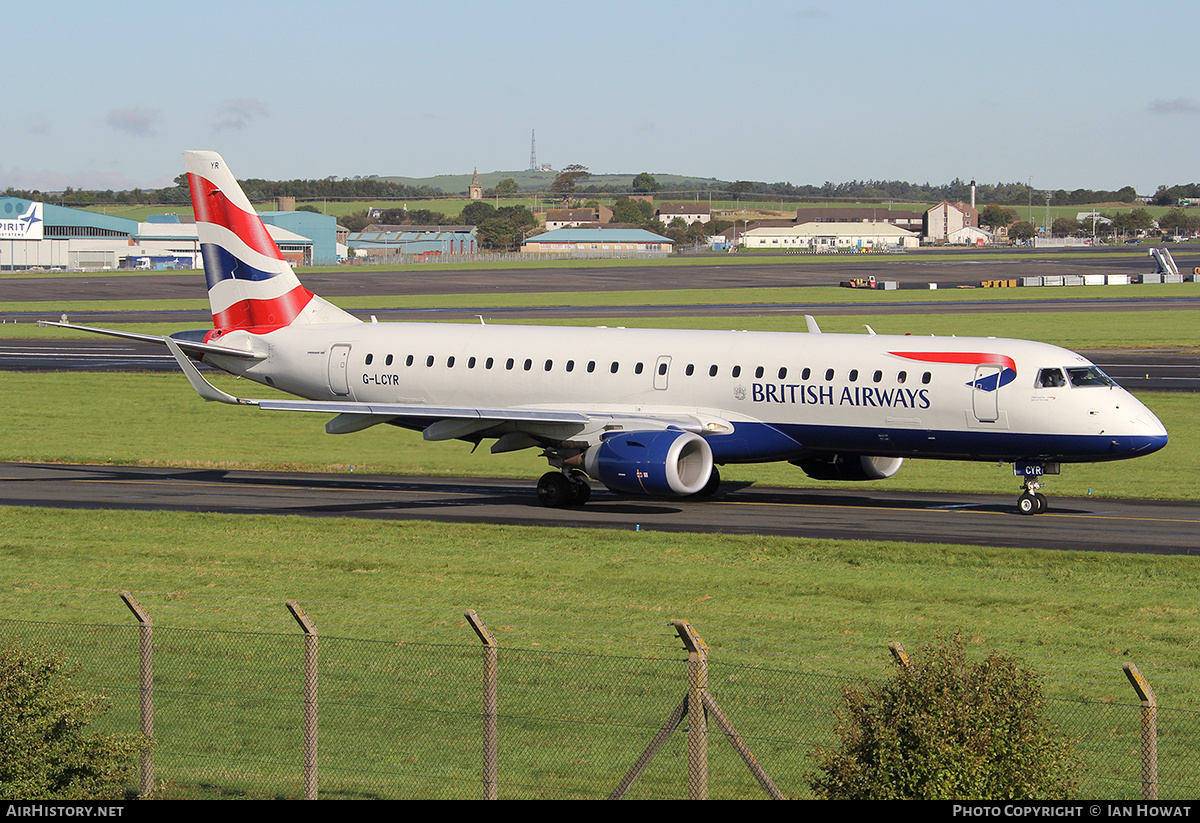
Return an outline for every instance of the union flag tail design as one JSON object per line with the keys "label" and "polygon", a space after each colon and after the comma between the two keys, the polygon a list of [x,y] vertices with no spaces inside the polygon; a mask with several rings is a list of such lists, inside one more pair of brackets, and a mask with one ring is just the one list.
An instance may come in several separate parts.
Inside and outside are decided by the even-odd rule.
{"label": "union flag tail design", "polygon": [[315,295],[301,284],[220,155],[209,151],[188,151],[184,153],[188,180],[198,231],[214,325],[219,333],[236,330],[264,333],[295,324],[360,322]]}

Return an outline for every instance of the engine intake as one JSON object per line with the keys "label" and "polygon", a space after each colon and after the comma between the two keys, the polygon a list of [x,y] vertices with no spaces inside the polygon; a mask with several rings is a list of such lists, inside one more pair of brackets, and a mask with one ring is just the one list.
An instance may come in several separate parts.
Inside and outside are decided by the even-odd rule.
{"label": "engine intake", "polygon": [[895,457],[881,457],[852,454],[827,454],[810,456],[791,461],[795,465],[801,468],[808,477],[819,480],[858,481],[879,480],[893,476],[899,469],[903,462],[903,458]]}
{"label": "engine intake", "polygon": [[609,436],[600,444],[589,449],[584,456],[584,470],[613,491],[635,494],[664,495],[690,495],[702,491],[713,471],[713,457],[708,443],[698,435],[677,430],[621,433]]}

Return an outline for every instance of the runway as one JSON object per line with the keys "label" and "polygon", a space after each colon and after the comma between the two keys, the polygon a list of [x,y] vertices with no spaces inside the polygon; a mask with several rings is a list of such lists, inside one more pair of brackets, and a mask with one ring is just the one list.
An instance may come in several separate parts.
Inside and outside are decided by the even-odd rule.
{"label": "runway", "polygon": [[1021,548],[1176,554],[1198,554],[1196,536],[1200,531],[1200,503],[1050,497],[1050,512],[1033,518],[1016,514],[1013,496],[897,492],[857,487],[841,490],[798,490],[725,484],[715,497],[705,500],[652,499],[617,496],[595,484],[591,502],[578,509],[546,509],[537,504],[533,480],[409,477],[159,468],[0,463],[0,505],[93,509],[185,511],[406,520],[674,532],[777,535],[795,537],[961,544]]}

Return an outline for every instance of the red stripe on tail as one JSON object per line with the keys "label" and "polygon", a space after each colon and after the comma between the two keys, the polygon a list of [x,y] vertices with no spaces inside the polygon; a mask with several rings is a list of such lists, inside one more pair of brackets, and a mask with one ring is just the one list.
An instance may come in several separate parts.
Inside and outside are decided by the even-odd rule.
{"label": "red stripe on tail", "polygon": [[193,173],[187,174],[196,221],[218,225],[231,231],[251,248],[267,257],[285,260],[257,214],[249,214],[231,203],[225,195],[208,180]]}
{"label": "red stripe on tail", "polygon": [[298,286],[281,297],[268,299],[248,299],[240,301],[214,315],[214,326],[223,331],[235,329],[244,329],[262,333],[290,325],[293,321],[308,304],[314,295],[303,286]]}

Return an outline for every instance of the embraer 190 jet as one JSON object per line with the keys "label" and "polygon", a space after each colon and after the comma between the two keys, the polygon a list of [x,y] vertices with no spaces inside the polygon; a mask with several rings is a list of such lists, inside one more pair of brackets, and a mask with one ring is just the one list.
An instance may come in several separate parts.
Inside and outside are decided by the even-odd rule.
{"label": "embraer 190 jet", "polygon": [[[1136,458],[1164,448],[1168,433],[1151,411],[1081,355],[1049,344],[1010,339],[822,334],[811,317],[806,333],[363,322],[304,288],[219,154],[190,150],[185,158],[212,312],[214,328],[161,337],[101,329],[91,331],[165,344],[203,399],[275,410],[327,413],[329,434],[352,433],[381,423],[421,432],[426,440],[492,441],[492,453],[537,447],[553,468],[537,482],[538,499],[547,507],[581,506],[591,495],[590,479],[625,494],[703,496],[717,490],[720,464],[788,461],[816,480],[866,481],[891,477],[906,458],[1012,463],[1023,487],[1016,505],[1023,515],[1047,510],[1040,482],[1065,464]],[[197,370],[192,359],[293,395],[296,400],[241,399],[212,386]]]}

